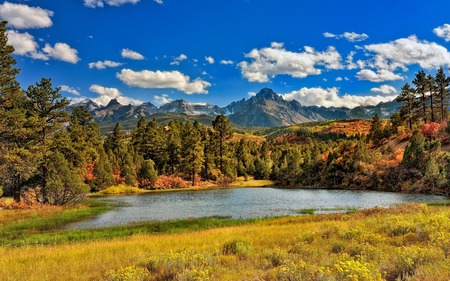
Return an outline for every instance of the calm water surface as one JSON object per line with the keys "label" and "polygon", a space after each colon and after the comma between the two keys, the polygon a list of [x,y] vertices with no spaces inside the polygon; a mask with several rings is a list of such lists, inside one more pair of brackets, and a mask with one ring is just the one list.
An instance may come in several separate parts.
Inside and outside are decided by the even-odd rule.
{"label": "calm water surface", "polygon": [[336,190],[316,190],[265,188],[231,189],[154,193],[135,195],[104,197],[95,200],[115,203],[121,206],[92,219],[68,225],[67,229],[99,228],[113,226],[124,225],[135,222],[156,221],[217,216],[229,216],[233,218],[257,218],[288,215],[297,215],[300,209],[315,209],[317,213],[338,212],[353,208],[362,209],[376,206],[386,207],[408,202],[423,202],[433,200],[447,199],[442,196],[416,194],[408,194],[362,191]]}

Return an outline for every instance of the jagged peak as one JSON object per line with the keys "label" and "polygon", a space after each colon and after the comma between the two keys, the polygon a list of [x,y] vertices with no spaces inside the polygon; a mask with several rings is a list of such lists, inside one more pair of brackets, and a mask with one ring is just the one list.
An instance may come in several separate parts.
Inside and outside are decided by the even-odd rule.
{"label": "jagged peak", "polygon": [[109,107],[117,105],[121,105],[118,101],[117,99],[111,99],[107,105],[106,107]]}
{"label": "jagged peak", "polygon": [[263,88],[257,93],[255,97],[265,99],[278,101],[283,100],[283,98],[274,92],[272,89],[268,88]]}

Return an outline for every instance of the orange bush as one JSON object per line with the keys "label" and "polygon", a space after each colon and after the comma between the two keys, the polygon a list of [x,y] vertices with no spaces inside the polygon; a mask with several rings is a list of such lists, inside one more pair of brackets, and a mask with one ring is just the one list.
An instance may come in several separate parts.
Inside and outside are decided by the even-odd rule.
{"label": "orange bush", "polygon": [[155,183],[154,186],[157,189],[165,189],[180,188],[184,188],[188,187],[188,184],[181,178],[177,176],[173,175],[165,176],[166,175],[161,175]]}
{"label": "orange bush", "polygon": [[441,124],[435,122],[431,122],[431,123],[424,124],[424,125],[421,130],[421,133],[428,139],[435,139],[438,135]]}

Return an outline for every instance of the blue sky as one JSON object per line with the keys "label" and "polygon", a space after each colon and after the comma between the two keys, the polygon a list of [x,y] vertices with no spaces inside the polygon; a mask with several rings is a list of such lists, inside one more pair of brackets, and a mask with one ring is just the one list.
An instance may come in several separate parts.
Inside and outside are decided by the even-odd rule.
{"label": "blue sky", "polygon": [[10,44],[17,48],[14,55],[22,72],[18,77],[23,89],[45,77],[51,78],[55,86],[60,86],[63,95],[74,101],[90,98],[104,105],[113,97],[123,104],[149,102],[158,105],[178,98],[194,102],[204,102],[225,106],[233,101],[247,98],[267,86],[288,100],[295,99],[305,105],[340,106],[352,107],[392,100],[406,82],[410,82],[420,68],[433,75],[440,66],[447,72],[450,65],[450,3],[446,1],[378,1],[374,2],[321,0],[310,1],[278,0],[194,0],[190,1],[172,0],[13,0],[0,3],[0,18],[10,23],[8,34]]}

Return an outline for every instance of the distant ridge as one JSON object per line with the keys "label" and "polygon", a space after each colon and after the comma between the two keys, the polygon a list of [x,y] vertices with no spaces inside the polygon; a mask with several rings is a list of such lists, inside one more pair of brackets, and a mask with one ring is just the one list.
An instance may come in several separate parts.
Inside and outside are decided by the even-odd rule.
{"label": "distant ridge", "polygon": [[378,114],[383,118],[389,118],[394,112],[398,111],[400,104],[396,102],[389,102],[383,103],[373,106],[360,106],[352,109],[341,107],[302,106],[297,100],[288,101],[283,99],[283,97],[275,93],[272,89],[264,88],[251,98],[232,102],[227,106],[222,108],[216,105],[205,103],[191,103],[182,99],[173,101],[158,107],[149,102],[138,105],[122,105],[116,99],[112,99],[106,106],[100,106],[93,101],[88,99],[84,100],[79,103],[69,106],[71,107],[79,105],[85,106],[91,113],[94,117],[94,120],[100,124],[105,123],[122,122],[127,121],[128,123],[143,117],[149,117],[155,114],[183,114],[189,116],[198,116],[202,115],[214,118],[218,115],[223,114],[227,116],[232,122],[240,126],[267,127],[288,126],[306,122],[317,121],[332,119],[369,119]]}

